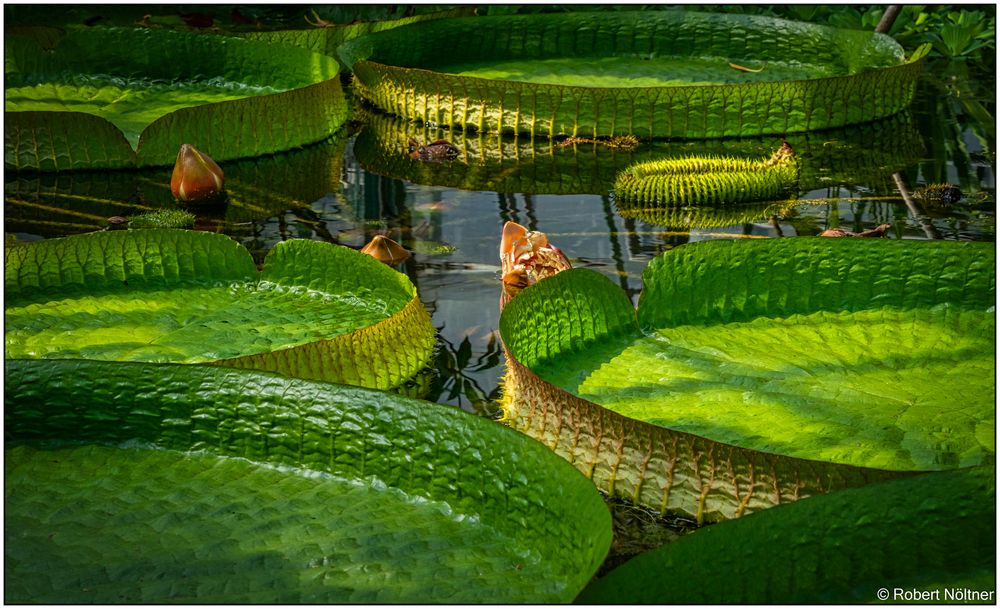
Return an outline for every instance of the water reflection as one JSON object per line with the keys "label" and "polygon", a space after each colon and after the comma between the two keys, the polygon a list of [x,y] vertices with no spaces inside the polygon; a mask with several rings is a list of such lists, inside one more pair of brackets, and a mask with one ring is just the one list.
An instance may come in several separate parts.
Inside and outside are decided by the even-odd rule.
{"label": "water reflection", "polygon": [[[248,247],[258,260],[278,241],[302,237],[360,248],[378,233],[392,238],[414,253],[401,267],[417,287],[440,335],[434,365],[413,389],[430,399],[488,416],[493,413],[503,368],[498,346],[499,234],[508,219],[546,233],[577,267],[589,267],[610,277],[637,302],[643,268],[657,254],[686,243],[712,239],[785,238],[816,235],[834,226],[857,232],[890,223],[889,238],[995,240],[995,185],[989,129],[970,119],[958,102],[925,83],[911,113],[847,130],[791,135],[787,138],[803,161],[799,192],[794,200],[710,209],[678,208],[620,209],[609,194],[617,172],[633,162],[663,155],[724,154],[764,157],[780,145],[781,138],[647,143],[628,153],[593,144],[561,147],[551,140],[450,133],[387,117],[369,116],[366,128],[351,138],[338,138],[291,154],[225,165],[231,206],[213,215],[198,210],[200,227],[227,233]],[[44,238],[100,228],[105,217],[169,205],[169,168],[161,172],[81,173],[35,176],[8,173],[5,182],[6,230],[21,239]],[[462,150],[458,160],[427,164],[410,158],[406,148],[409,136],[424,142],[446,137]],[[958,184],[965,198],[949,206],[933,207],[907,193],[934,182]]]}
{"label": "water reflection", "polygon": [[[77,171],[52,173],[10,172],[5,173],[5,231],[19,234],[25,238],[55,237],[103,229],[111,216],[126,216],[177,206],[170,191],[171,166],[144,170],[96,171]],[[343,135],[294,152],[222,163],[225,176],[226,201],[218,205],[197,205],[188,207],[198,218],[197,229],[226,232],[239,238],[244,234],[243,225],[256,220],[276,219],[280,222],[288,213],[305,210],[326,193],[339,191],[343,153],[348,138]],[[269,248],[276,240],[264,241]]]}

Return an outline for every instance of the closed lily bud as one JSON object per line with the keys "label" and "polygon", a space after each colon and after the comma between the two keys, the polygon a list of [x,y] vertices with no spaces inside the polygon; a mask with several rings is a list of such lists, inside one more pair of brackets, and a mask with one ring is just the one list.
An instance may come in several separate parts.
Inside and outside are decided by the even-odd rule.
{"label": "closed lily bud", "polygon": [[362,253],[369,255],[386,264],[392,266],[396,265],[404,261],[410,257],[410,252],[393,240],[378,234],[366,245],[361,250]]}
{"label": "closed lily bud", "polygon": [[182,202],[197,202],[212,198],[223,192],[224,176],[222,169],[212,159],[189,144],[183,144],[178,153],[171,181],[171,190],[174,197]]}

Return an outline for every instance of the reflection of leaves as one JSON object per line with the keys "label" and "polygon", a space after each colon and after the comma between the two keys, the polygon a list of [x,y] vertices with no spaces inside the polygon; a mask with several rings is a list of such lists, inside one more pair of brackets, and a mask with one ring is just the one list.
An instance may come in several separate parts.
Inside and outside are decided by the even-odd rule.
{"label": "reflection of leaves", "polygon": [[499,399],[499,386],[487,393],[470,374],[484,371],[498,367],[501,363],[503,355],[495,331],[490,333],[485,352],[474,358],[472,343],[469,336],[465,336],[457,347],[441,334],[443,327],[438,329],[438,345],[434,357],[434,365],[437,373],[430,383],[427,399],[433,401],[457,402],[458,406],[471,406],[476,413],[493,418],[499,414],[495,401]]}
{"label": "reflection of leaves", "polygon": [[[995,162],[995,105],[992,101],[993,91],[981,83],[990,76],[982,74],[980,68],[967,62],[934,60],[914,99],[918,114],[927,118],[917,122],[928,151],[926,157],[929,161],[921,164],[921,174],[925,183],[954,181],[956,177],[949,175],[949,165],[953,165],[959,184],[966,193],[981,189],[980,171],[988,164],[991,169]],[[967,143],[966,134],[972,134],[984,150],[987,163],[976,160]]]}
{"label": "reflection of leaves", "polygon": [[[95,171],[61,172],[31,174],[10,172],[5,182],[5,214],[14,231],[49,236],[62,236],[104,228],[110,216],[129,216],[145,212],[179,207],[169,189],[170,169],[149,169],[141,171]],[[224,205],[198,208],[195,212],[202,223],[228,223],[230,232],[242,230],[233,225],[277,216],[285,210],[307,213],[310,205],[328,193],[338,192],[340,188],[340,169],[346,137],[336,137],[292,152],[224,163],[227,199]]]}
{"label": "reflection of leaves", "polygon": [[463,339],[456,356],[458,368],[463,369],[466,367],[471,356],[471,345],[467,335]]}

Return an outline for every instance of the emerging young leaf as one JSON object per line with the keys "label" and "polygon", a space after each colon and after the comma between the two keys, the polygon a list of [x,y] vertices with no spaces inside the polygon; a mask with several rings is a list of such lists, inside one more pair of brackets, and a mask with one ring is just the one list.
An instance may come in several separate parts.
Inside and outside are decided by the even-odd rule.
{"label": "emerging young leaf", "polygon": [[791,147],[786,142],[769,158],[754,159],[726,156],[700,156],[660,159],[630,165],[617,177],[614,188],[615,199],[622,205],[693,206],[735,204],[789,198],[799,186],[798,163]]}

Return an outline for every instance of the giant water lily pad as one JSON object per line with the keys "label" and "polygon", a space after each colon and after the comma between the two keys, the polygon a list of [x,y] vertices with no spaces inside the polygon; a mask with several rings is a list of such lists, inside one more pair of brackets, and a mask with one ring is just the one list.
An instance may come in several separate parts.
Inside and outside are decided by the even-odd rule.
{"label": "giant water lily pad", "polygon": [[434,330],[409,278],[350,248],[303,239],[278,243],[265,258],[263,271],[258,274],[249,251],[225,236],[191,231],[152,229],[97,233],[24,244],[7,250],[5,286],[6,357],[97,359],[101,360],[208,363],[277,371],[292,376],[382,388],[397,387],[425,365],[433,349]]}
{"label": "giant water lily pad", "polygon": [[[406,10],[407,15],[396,18],[388,18],[396,15],[400,6],[372,5],[352,5],[348,7],[336,5],[310,7],[301,22],[297,22],[295,27],[286,26],[273,29],[233,32],[238,36],[271,44],[291,44],[336,57],[336,48],[345,42],[368,34],[381,32],[405,25],[429,20],[469,15],[475,10],[471,7],[456,7],[441,11],[436,7],[409,6]],[[347,14],[359,12],[377,13],[369,16],[369,20],[358,21],[357,17],[347,18],[349,22],[328,21],[330,17],[344,19]],[[327,20],[326,25],[316,20]],[[310,27],[308,23],[319,24]],[[387,13],[384,17],[379,14],[383,12]]]}
{"label": "giant water lily pad", "polygon": [[891,115],[908,106],[920,70],[919,53],[906,61],[900,46],[887,35],[746,15],[696,13],[688,11],[657,11],[456,18],[410,25],[345,43],[337,52],[355,74],[358,94],[389,112],[410,119],[483,131],[586,136],[629,134],[645,137],[694,138],[780,134],[855,124]]}
{"label": "giant water lily pad", "polygon": [[289,379],[272,374],[195,365],[7,360],[5,379],[5,601],[15,603],[289,603],[568,602],[585,586],[609,548],[611,533],[609,512],[589,481],[531,439],[459,410],[375,391]]}
{"label": "giant water lily pad", "polygon": [[813,463],[898,471],[954,468],[982,463],[994,454],[994,252],[990,245],[952,242],[903,242],[798,238],[783,240],[697,243],[664,253],[646,268],[638,313],[617,285],[588,269],[568,270],[527,289],[506,306],[501,318],[501,333],[515,364],[529,369],[507,403],[507,417],[601,479],[601,484],[649,506],[702,515],[710,505],[729,517],[747,512],[773,490],[766,471],[790,484],[789,499],[803,496],[802,482],[814,476],[782,475],[779,458],[763,459],[757,453],[808,460]]}
{"label": "giant water lily pad", "polygon": [[[995,598],[996,530],[995,467],[927,474],[810,499],[704,529],[635,558],[589,586],[577,602],[608,604],[769,604],[864,603],[908,600],[902,594],[927,590],[929,601],[991,601]],[[890,596],[879,596],[880,589]]]}
{"label": "giant water lily pad", "polygon": [[173,165],[180,144],[191,143],[217,161],[253,156],[286,150],[329,137],[346,120],[347,108],[338,77],[339,66],[332,58],[295,47],[275,47],[244,40],[159,30],[69,27],[62,31],[49,28],[21,28],[6,38],[5,101],[5,167],[12,169],[58,170]]}
{"label": "giant water lily pad", "polygon": [[223,5],[88,5],[56,6],[36,4],[6,7],[5,11],[6,29],[29,27],[41,24],[56,27],[85,25],[103,27],[131,27],[190,32],[195,30],[201,35],[235,36],[275,44],[291,44],[333,57],[339,44],[363,35],[425,20],[473,14],[475,8],[470,6],[445,9],[431,5],[387,5],[365,4],[331,5],[245,5],[241,6]]}

